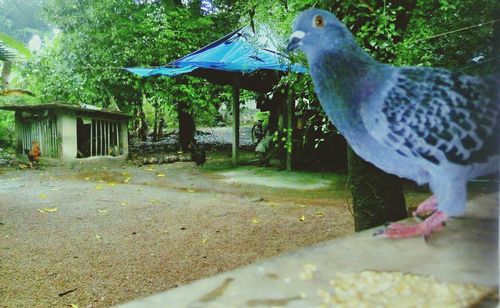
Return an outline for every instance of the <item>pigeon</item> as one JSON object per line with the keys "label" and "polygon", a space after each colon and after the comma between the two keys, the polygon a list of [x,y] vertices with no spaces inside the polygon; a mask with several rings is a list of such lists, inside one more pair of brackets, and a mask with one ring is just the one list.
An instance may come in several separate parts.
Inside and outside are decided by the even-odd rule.
{"label": "pigeon", "polygon": [[440,68],[422,67],[398,67],[378,62],[356,44],[352,34],[345,25],[329,12],[317,9],[308,9],[300,14],[294,21],[292,34],[287,47],[288,52],[298,49],[304,53],[308,62],[316,93],[322,106],[329,118],[359,156],[386,172],[415,181],[419,184],[428,184],[434,195],[421,204],[413,214],[425,218],[415,225],[391,223],[377,235],[389,238],[403,238],[420,235],[427,239],[432,233],[443,229],[446,219],[464,214],[467,196],[466,184],[468,180],[497,171],[499,167],[500,75],[473,76]]}

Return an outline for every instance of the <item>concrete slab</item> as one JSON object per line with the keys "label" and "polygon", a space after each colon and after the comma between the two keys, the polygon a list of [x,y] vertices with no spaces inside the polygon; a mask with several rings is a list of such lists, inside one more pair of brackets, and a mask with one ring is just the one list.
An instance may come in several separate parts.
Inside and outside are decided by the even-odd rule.
{"label": "concrete slab", "polygon": [[229,171],[218,173],[225,178],[221,180],[224,182],[246,184],[255,185],[259,185],[277,188],[282,188],[300,190],[315,190],[328,188],[331,184],[331,179],[327,178],[319,178],[315,173],[295,172],[289,172],[287,171],[279,172],[268,170],[259,170],[255,168],[243,167],[239,167],[232,171]]}
{"label": "concrete slab", "polygon": [[[425,242],[421,237],[402,240],[390,240],[371,237],[375,229],[362,232],[343,238],[326,242],[288,254],[261,261],[245,267],[192,283],[166,292],[119,306],[125,308],[162,307],[239,307],[260,306],[312,307],[321,305],[322,300],[317,291],[331,288],[330,281],[338,273],[360,272],[365,270],[386,271],[394,271],[434,277],[441,282],[456,283],[471,283],[493,287],[498,286],[498,194],[491,194],[478,197],[468,203],[466,216],[456,219],[450,219],[444,231]],[[311,266],[315,268],[313,279],[304,277]]]}

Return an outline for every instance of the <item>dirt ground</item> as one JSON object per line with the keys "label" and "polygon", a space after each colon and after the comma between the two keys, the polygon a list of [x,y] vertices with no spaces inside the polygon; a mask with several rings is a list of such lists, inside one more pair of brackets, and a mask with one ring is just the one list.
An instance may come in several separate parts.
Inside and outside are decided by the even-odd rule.
{"label": "dirt ground", "polygon": [[[82,307],[104,307],[146,296],[244,265],[319,242],[353,233],[353,220],[346,203],[345,177],[336,175],[304,174],[293,180],[294,174],[271,170],[251,171],[249,167],[227,170],[217,164],[216,158],[212,158],[205,167],[200,168],[189,162],[139,167],[114,160],[99,161],[93,160],[68,165],[30,170],[0,169],[0,307],[64,307],[73,304]],[[220,160],[230,161],[224,156]]]}

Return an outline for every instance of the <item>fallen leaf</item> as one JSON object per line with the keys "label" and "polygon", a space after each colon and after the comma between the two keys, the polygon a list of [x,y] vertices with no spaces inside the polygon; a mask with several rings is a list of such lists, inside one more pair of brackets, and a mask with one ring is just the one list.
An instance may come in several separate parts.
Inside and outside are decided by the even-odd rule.
{"label": "fallen leaf", "polygon": [[316,214],[317,217],[324,217],[325,215],[325,213],[321,211],[317,211]]}
{"label": "fallen leaf", "polygon": [[149,201],[152,203],[155,204],[159,204],[160,200],[153,199]]}
{"label": "fallen leaf", "polygon": [[162,173],[157,174],[158,177],[165,177],[166,175]]}
{"label": "fallen leaf", "polygon": [[190,193],[194,193],[195,191],[196,190],[189,189],[185,190]]}
{"label": "fallen leaf", "polygon": [[46,208],[46,207],[42,209],[38,208],[38,211],[41,213],[48,213],[57,211],[58,209],[57,207],[53,208]]}
{"label": "fallen leaf", "polygon": [[254,217],[252,221],[254,224],[259,224],[260,222],[260,220],[258,218]]}
{"label": "fallen leaf", "polygon": [[303,215],[300,217],[300,221],[304,221],[305,220],[305,216]]}
{"label": "fallen leaf", "polygon": [[155,171],[155,169],[151,168],[147,168],[144,170],[149,171]]}
{"label": "fallen leaf", "polygon": [[46,199],[49,197],[45,194],[40,194],[39,197],[41,199]]}
{"label": "fallen leaf", "polygon": [[96,238],[99,239],[103,238],[101,236],[96,234]]}
{"label": "fallen leaf", "polygon": [[128,203],[126,201],[122,201],[121,204],[123,206],[127,205]]}
{"label": "fallen leaf", "polygon": [[62,189],[60,188],[53,188],[50,190],[55,191],[59,191]]}
{"label": "fallen leaf", "polygon": [[102,190],[103,188],[103,187],[98,185],[98,186],[95,187],[96,190]]}
{"label": "fallen leaf", "polygon": [[132,179],[129,177],[127,178],[122,182],[127,183]]}
{"label": "fallen leaf", "polygon": [[110,210],[104,209],[97,209],[95,210],[99,213],[106,213]]}
{"label": "fallen leaf", "polygon": [[88,181],[91,179],[89,177],[85,177],[85,180]]}
{"label": "fallen leaf", "polygon": [[109,186],[115,186],[116,184],[117,183],[110,182],[106,184]]}

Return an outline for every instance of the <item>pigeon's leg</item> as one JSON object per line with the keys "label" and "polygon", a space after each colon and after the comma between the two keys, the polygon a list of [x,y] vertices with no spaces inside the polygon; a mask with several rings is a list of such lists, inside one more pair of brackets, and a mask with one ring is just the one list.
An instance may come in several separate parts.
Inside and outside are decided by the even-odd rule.
{"label": "pigeon's leg", "polygon": [[401,238],[414,237],[412,236],[423,235],[426,239],[434,232],[439,231],[443,229],[445,220],[448,218],[446,214],[440,211],[436,211],[429,217],[423,221],[417,224],[412,224],[392,223],[388,225],[386,229],[380,231],[374,235],[379,235],[385,237],[394,239]]}
{"label": "pigeon's leg", "polygon": [[415,218],[419,217],[420,218],[428,217],[429,216],[437,210],[437,198],[433,195],[420,204],[414,212],[412,213]]}
{"label": "pigeon's leg", "polygon": [[[466,182],[456,178],[454,179],[444,179],[441,181],[431,181],[431,189],[435,195],[424,202],[422,206],[422,212],[429,210],[435,209],[434,213],[423,221],[414,225],[398,223],[391,223],[386,229],[374,234],[393,239],[410,237],[419,235],[423,235],[427,239],[433,233],[443,229],[444,223],[449,216],[457,216],[462,215],[465,209],[466,197]],[[437,208],[436,203],[440,204]]]}

